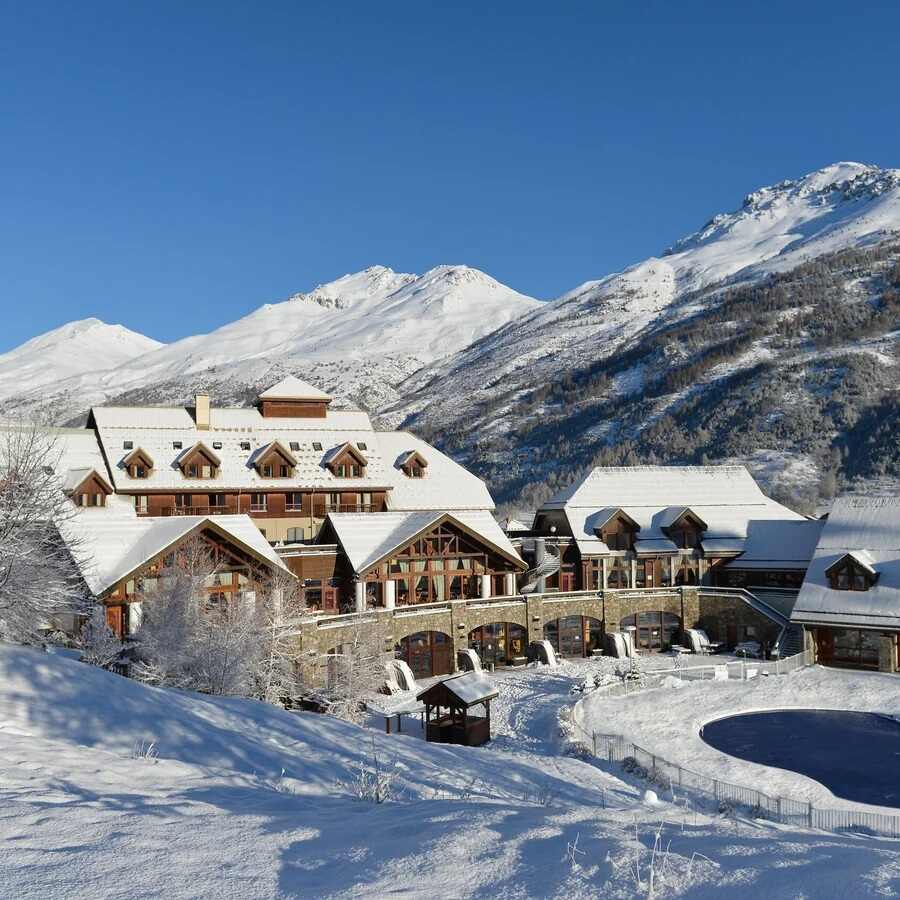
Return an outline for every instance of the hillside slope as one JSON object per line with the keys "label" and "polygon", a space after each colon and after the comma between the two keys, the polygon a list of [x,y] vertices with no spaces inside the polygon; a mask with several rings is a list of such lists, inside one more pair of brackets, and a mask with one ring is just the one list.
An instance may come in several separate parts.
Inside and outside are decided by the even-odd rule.
{"label": "hillside slope", "polygon": [[[657,867],[655,895],[715,897],[740,885],[761,896],[882,896],[900,887],[894,842],[794,831],[760,822],[727,821],[667,804],[644,805],[636,788],[584,761],[560,755],[532,740],[526,750],[517,734],[482,749],[433,745],[411,735],[388,736],[312,713],[292,714],[252,701],[211,697],[151,688],[59,656],[0,644],[0,885],[1,896],[27,900],[125,898],[420,897],[646,897],[648,869],[658,828],[666,847],[666,865]],[[533,672],[503,697],[514,706],[508,724],[527,722],[542,700],[567,702],[572,680],[561,673]],[[353,799],[349,787],[363,766],[371,766],[373,747],[383,770],[395,773],[396,800],[379,805]],[[153,741],[158,758],[139,753]],[[641,888],[633,871],[636,861],[643,871]],[[552,749],[552,733],[542,743]]]}
{"label": "hillside slope", "polygon": [[[383,415],[384,421],[419,431],[476,468],[503,502],[522,507],[532,506],[583,468],[598,463],[738,460],[750,463],[771,489],[804,506],[814,504],[823,479],[900,476],[900,451],[885,433],[878,451],[861,460],[852,450],[865,438],[858,419],[871,414],[880,427],[897,420],[897,372],[900,206],[900,172],[843,162],[799,179],[752,193],[737,212],[718,216],[666,253],[613,276],[584,285],[446,359],[419,371],[400,387],[406,397]],[[477,387],[458,393],[461,381]]]}

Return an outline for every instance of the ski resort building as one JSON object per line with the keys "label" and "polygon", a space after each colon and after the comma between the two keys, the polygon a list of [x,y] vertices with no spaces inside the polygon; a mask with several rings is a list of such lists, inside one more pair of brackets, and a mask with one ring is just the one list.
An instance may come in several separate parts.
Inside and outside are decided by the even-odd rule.
{"label": "ski resort building", "polygon": [[453,599],[480,598],[516,592],[516,576],[527,568],[491,514],[494,504],[484,482],[444,454],[408,432],[375,431],[367,412],[334,409],[328,394],[292,376],[260,393],[253,408],[215,407],[207,395],[197,395],[193,407],[99,406],[90,410],[87,433],[96,435],[100,455],[92,477],[74,495],[93,505],[111,497],[131,505],[133,518],[160,531],[178,529],[178,521],[253,522],[262,542],[275,548],[280,559],[302,582],[307,604],[326,612],[355,611]]}
{"label": "ski resort building", "polygon": [[[602,591],[621,599],[599,617],[568,617],[545,624],[545,637],[564,655],[602,649],[605,632],[623,629],[633,630],[638,647],[648,650],[666,649],[687,627],[702,625],[716,639],[734,645],[745,640],[772,639],[772,628],[788,614],[814,549],[820,526],[765,496],[744,466],[639,466],[596,468],[542,505],[536,513],[531,537],[522,539],[523,554],[537,576],[531,588],[536,592]],[[694,622],[677,600],[675,589],[698,586],[740,589],[759,600],[755,607],[739,602],[695,612]],[[771,605],[779,614],[770,622],[762,621]],[[656,607],[647,603],[655,595],[661,598]]]}
{"label": "ski resort building", "polygon": [[836,499],[819,537],[810,566],[792,613],[792,621],[804,627],[814,640],[817,661],[824,665],[895,672],[900,665],[900,496],[850,497]]}
{"label": "ski resort building", "polygon": [[[290,578],[290,572],[247,515],[152,517],[138,516],[129,498],[115,494],[109,483],[106,465],[93,432],[82,429],[65,429],[53,434],[56,473],[63,491],[73,505],[72,514],[58,524],[61,539],[66,542],[83,581],[86,595],[105,605],[108,625],[123,640],[138,629],[142,618],[144,602],[151,602],[161,579],[170,573],[178,558],[190,545],[192,553],[203,554],[211,570],[204,586],[210,608],[251,597],[268,586],[279,570]],[[64,631],[77,632],[76,621],[56,622]]]}

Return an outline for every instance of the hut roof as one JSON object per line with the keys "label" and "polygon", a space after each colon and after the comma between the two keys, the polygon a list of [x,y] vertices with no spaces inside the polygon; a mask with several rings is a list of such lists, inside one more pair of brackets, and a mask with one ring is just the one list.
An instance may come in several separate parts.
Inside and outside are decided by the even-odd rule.
{"label": "hut roof", "polygon": [[438,682],[417,695],[418,700],[426,702],[439,703],[442,699],[446,702],[446,695],[449,694],[459,702],[453,705],[467,708],[498,696],[498,692],[495,683],[481,673],[473,672],[468,672],[448,677]]}

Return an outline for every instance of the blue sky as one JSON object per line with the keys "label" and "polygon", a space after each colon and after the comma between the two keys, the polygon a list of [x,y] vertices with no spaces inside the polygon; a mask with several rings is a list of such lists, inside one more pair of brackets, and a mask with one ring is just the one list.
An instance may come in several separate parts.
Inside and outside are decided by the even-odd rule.
{"label": "blue sky", "polygon": [[546,298],[658,252],[720,211],[734,209],[749,190],[844,158],[900,167],[898,8],[822,3],[730,11],[720,3],[432,3],[203,2],[14,4],[0,0],[0,297],[5,312],[0,351],[72,319],[94,316],[167,340],[213,328],[266,303],[375,263],[418,273],[443,262],[474,265],[524,293]]}

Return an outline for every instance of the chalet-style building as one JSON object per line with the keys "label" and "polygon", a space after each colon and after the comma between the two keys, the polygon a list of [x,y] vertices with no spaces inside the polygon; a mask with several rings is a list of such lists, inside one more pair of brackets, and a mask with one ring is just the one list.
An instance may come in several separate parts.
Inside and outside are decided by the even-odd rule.
{"label": "chalet-style building", "polygon": [[[409,433],[376,431],[365,411],[332,409],[332,397],[292,375],[260,394],[253,408],[215,408],[207,395],[197,395],[193,407],[93,407],[87,422],[103,453],[96,480],[83,486],[85,502],[102,503],[111,495],[129,500],[137,519],[249,517],[295,575],[303,581],[306,603],[327,613],[408,604],[443,596],[481,597],[516,591],[515,574],[526,567],[490,515],[494,505],[485,483],[443,453]],[[438,558],[429,558],[429,574],[412,581],[377,571],[378,567],[419,565],[411,545],[419,541],[446,560],[447,570],[437,570]],[[373,532],[382,536],[384,552],[365,569],[346,551],[367,544]],[[427,530],[396,525],[400,521],[428,524]],[[450,565],[463,566],[464,574],[450,575]]]}
{"label": "chalet-style building", "polygon": [[817,660],[820,664],[894,672],[900,670],[900,562],[900,496],[849,496],[836,500],[822,529],[814,554],[792,613],[792,620],[810,632],[815,643]]}
{"label": "chalet-style building", "polygon": [[[270,582],[273,572],[282,571],[290,577],[287,568],[247,515],[159,517],[138,516],[130,499],[114,494],[105,477],[106,467],[93,432],[66,428],[54,435],[58,448],[57,473],[61,488],[75,506],[74,515],[59,524],[60,538],[72,548],[73,565],[78,567],[88,595],[105,606],[108,624],[121,639],[138,630],[145,602],[150,602],[168,565],[189,542],[197,541],[215,570],[206,586],[210,605],[225,604],[251,596]],[[63,629],[77,633],[76,621],[56,623]]]}
{"label": "chalet-style building", "polygon": [[356,609],[438,603],[460,599],[512,595],[516,593],[517,575],[527,568],[489,511],[457,511],[453,513],[427,510],[415,512],[386,512],[371,516],[348,513],[329,514],[319,540],[337,545],[340,551],[336,577],[346,593],[353,589]]}
{"label": "chalet-style building", "polygon": [[556,571],[544,577],[541,589],[576,590],[653,588],[706,583],[739,586],[799,587],[818,535],[819,524],[766,497],[743,466],[636,466],[597,468],[540,507],[535,516],[533,534],[538,537],[535,553],[556,556]]}
{"label": "chalet-style building", "polygon": [[[531,536],[521,538],[522,552],[537,578],[524,589],[539,592],[592,590],[628,592],[651,591],[684,586],[718,586],[772,592],[767,601],[780,616],[789,616],[795,592],[801,583],[820,529],[820,522],[811,521],[765,496],[744,466],[637,466],[598,468],[543,504],[536,513]],[[633,630],[638,647],[649,651],[668,648],[688,625],[680,609],[648,609],[645,602],[621,603],[615,622],[584,616],[570,616],[546,623],[543,634],[561,655],[585,655],[604,646],[604,635],[615,629]],[[739,623],[730,616],[713,616],[700,623],[730,645],[767,636],[758,624]]]}

